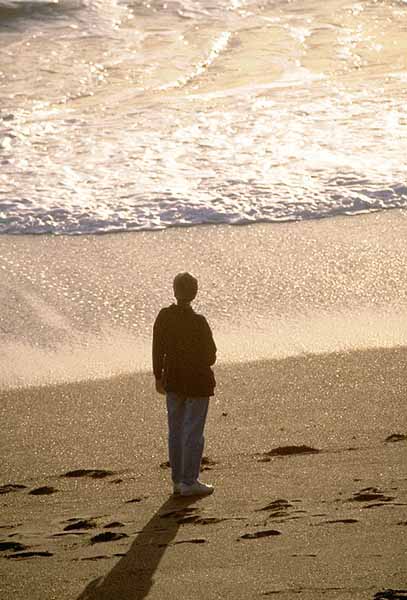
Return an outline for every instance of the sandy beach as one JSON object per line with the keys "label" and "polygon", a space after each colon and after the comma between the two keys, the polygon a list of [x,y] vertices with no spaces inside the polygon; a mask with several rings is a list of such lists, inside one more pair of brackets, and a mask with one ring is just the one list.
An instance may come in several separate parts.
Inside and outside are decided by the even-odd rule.
{"label": "sandy beach", "polygon": [[[407,0],[340,0],[300,2],[289,0],[0,0],[0,600],[407,600],[407,183],[406,170]],[[201,479],[216,488],[209,497],[187,499],[171,495],[165,399],[156,392],[152,369],[152,328],[160,309],[173,303],[173,276],[186,270],[200,282],[193,308],[205,316],[217,342],[216,393],[210,401]],[[183,367],[167,370],[167,382],[191,364],[197,391],[203,362],[213,363],[214,345],[196,341],[206,324],[190,315],[196,325],[176,336]],[[191,477],[184,471],[182,487],[196,478],[197,468]],[[179,334],[186,321],[170,321]]]}
{"label": "sandy beach", "polygon": [[[405,399],[406,220],[402,212],[383,215],[281,226],[256,226],[252,228],[199,228],[143,235],[84,238],[1,238],[2,291],[0,527],[0,600],[101,600],[253,598],[276,597],[393,600],[406,597],[407,425]],[[169,298],[162,282],[178,266],[188,265],[203,281],[201,304],[214,328],[220,356],[217,393],[211,401],[202,478],[217,486],[213,497],[199,500],[172,499],[167,462],[164,400],[154,393],[151,373],[146,367],[152,314]]]}
{"label": "sandy beach", "polygon": [[406,508],[407,504],[405,390],[405,349],[297,357],[278,361],[243,364],[219,369],[220,387],[211,405],[202,478],[217,485],[214,496],[200,500],[177,500],[170,497],[169,471],[166,467],[165,416],[162,399],[148,394],[149,375],[14,391],[2,394],[2,423],[9,423],[2,436],[3,466],[1,496],[1,599],[55,599],[228,598],[290,597],[367,599],[386,589],[406,589]]}

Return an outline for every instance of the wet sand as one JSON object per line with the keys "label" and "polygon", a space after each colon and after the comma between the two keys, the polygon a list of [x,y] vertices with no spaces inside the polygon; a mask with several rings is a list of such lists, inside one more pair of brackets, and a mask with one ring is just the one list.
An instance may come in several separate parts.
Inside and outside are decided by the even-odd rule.
{"label": "wet sand", "polygon": [[199,278],[200,290],[194,306],[206,315],[214,330],[220,363],[285,357],[298,354],[401,345],[407,345],[407,211],[396,211],[299,223],[259,224],[248,227],[214,226],[172,229],[164,231],[77,237],[39,236],[0,236],[0,387],[100,378],[150,369],[152,323],[159,309],[172,302],[172,280],[175,273],[187,269]]}
{"label": "wet sand", "polygon": [[405,403],[405,368],[407,351],[403,348],[299,357],[218,367],[219,388],[211,403],[202,479],[216,484],[214,496],[201,500],[171,498],[166,451],[165,413],[162,398],[153,394],[149,373],[96,381],[8,391],[2,394],[2,450],[0,544],[0,600],[33,599],[113,599],[134,600],[144,598],[233,598],[290,597],[354,599],[406,597],[374,594],[389,589],[407,590],[405,573],[407,484],[405,465],[407,446],[407,425]]}

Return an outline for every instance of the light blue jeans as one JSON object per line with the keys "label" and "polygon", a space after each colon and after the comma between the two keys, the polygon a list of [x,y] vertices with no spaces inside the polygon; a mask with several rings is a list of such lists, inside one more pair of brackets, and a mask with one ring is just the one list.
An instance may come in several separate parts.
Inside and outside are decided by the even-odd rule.
{"label": "light blue jeans", "polygon": [[198,480],[204,445],[204,428],[208,411],[209,397],[185,397],[172,392],[167,392],[166,397],[168,421],[168,436],[169,458],[173,482],[190,485]]}

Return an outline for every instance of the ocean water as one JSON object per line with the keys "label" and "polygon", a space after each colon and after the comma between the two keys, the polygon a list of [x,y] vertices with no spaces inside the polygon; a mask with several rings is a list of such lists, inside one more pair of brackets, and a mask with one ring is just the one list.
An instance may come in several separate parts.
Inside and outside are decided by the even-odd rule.
{"label": "ocean water", "polygon": [[153,229],[209,223],[243,224],[257,222],[292,221],[407,207],[407,2],[397,0],[51,0],[0,0],[0,233],[39,233],[74,234]]}

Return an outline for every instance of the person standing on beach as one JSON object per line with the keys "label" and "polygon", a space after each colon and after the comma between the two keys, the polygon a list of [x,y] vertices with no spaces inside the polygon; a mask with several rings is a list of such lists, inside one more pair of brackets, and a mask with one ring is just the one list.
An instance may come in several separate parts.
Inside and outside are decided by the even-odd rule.
{"label": "person standing on beach", "polygon": [[204,430],[209,404],[209,397],[213,395],[216,383],[211,366],[216,362],[216,347],[209,324],[204,316],[196,313],[190,305],[198,293],[198,283],[196,278],[186,272],[177,274],[173,282],[173,289],[177,303],[161,309],[155,321],[153,331],[153,368],[157,393],[166,395],[168,423],[168,446],[174,494],[183,496],[204,495],[211,494],[214,490],[213,486],[198,481],[204,445]]}

